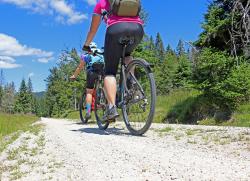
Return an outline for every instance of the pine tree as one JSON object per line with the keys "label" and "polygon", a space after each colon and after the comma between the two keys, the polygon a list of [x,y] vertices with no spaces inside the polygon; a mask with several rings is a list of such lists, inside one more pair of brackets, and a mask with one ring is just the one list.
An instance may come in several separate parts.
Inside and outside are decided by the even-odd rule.
{"label": "pine tree", "polygon": [[149,50],[154,51],[155,49],[154,41],[153,36],[150,36],[149,43]]}
{"label": "pine tree", "polygon": [[226,51],[232,55],[242,55],[248,50],[249,52],[250,41],[249,37],[250,29],[249,31],[250,21],[250,13],[249,11],[250,7],[249,0],[213,0],[209,7],[207,12],[205,15],[205,20],[202,26],[204,31],[200,35],[199,39],[195,44],[200,47],[205,47],[209,48],[210,47],[222,51]]}
{"label": "pine tree", "polygon": [[169,62],[167,62],[166,59],[163,63],[162,61],[158,67],[157,73],[155,73],[156,77],[157,91],[158,91],[157,93],[161,95],[166,95],[171,91],[172,87],[172,74]]}
{"label": "pine tree", "polygon": [[13,82],[9,83],[7,83],[4,87],[3,91],[2,106],[2,110],[5,112],[10,113],[14,113],[14,109],[15,97],[15,86]]}
{"label": "pine tree", "polygon": [[185,50],[183,41],[181,40],[179,40],[176,50],[177,50],[177,55],[180,56],[184,55],[185,54]]}
{"label": "pine tree", "polygon": [[174,51],[171,47],[169,43],[166,49],[166,54],[174,54]]}
{"label": "pine tree", "polygon": [[188,58],[187,56],[183,55],[179,57],[179,63],[176,70],[175,71],[173,77],[173,87],[176,88],[189,87],[191,83],[191,76],[192,74],[191,63]]}
{"label": "pine tree", "polygon": [[165,54],[165,50],[164,46],[160,33],[157,33],[155,44],[155,49],[157,57],[161,60],[159,61],[163,61],[164,59]]}
{"label": "pine tree", "polygon": [[33,93],[33,88],[31,79],[29,76],[27,87],[27,93],[29,105],[28,112],[33,113],[35,113],[35,99]]}
{"label": "pine tree", "polygon": [[30,111],[29,108],[29,102],[28,89],[27,87],[24,79],[22,79],[21,83],[17,97],[17,99],[15,105],[15,111],[21,113],[25,113],[25,114],[29,112]]}
{"label": "pine tree", "polygon": [[30,77],[29,76],[27,87],[27,92],[30,94],[32,94],[33,90],[32,82]]}

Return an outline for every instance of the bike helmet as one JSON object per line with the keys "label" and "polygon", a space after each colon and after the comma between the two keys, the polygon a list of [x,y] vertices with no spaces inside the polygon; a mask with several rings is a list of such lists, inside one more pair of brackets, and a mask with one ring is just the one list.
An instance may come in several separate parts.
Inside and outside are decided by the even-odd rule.
{"label": "bike helmet", "polygon": [[97,44],[95,42],[91,42],[89,46],[92,51],[97,49]]}

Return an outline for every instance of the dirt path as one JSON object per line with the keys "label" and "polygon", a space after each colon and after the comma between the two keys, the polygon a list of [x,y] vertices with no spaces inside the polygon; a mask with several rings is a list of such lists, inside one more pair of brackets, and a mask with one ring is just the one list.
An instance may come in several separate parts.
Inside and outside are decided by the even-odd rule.
{"label": "dirt path", "polygon": [[[143,180],[233,180],[250,180],[250,129],[242,128],[228,128],[214,127],[166,125],[153,125],[153,127],[144,137],[137,137],[129,135],[123,124],[119,123],[113,125],[105,132],[98,130],[96,125],[82,125],[71,121],[50,119],[42,118],[41,123],[45,125],[45,129],[40,133],[40,137],[44,137],[44,145],[37,154],[33,156],[35,164],[30,166],[28,162],[20,166],[19,172],[24,174],[16,178],[19,180]],[[39,134],[36,138],[28,139],[24,136],[11,145],[8,152],[7,151],[0,156],[0,161],[6,170],[2,175],[2,180],[10,180],[11,176],[11,171],[7,169],[11,162],[19,163],[15,159],[11,160],[7,159],[10,149],[26,140],[30,146],[33,139],[39,139]],[[26,159],[32,160],[32,156],[28,156]]]}

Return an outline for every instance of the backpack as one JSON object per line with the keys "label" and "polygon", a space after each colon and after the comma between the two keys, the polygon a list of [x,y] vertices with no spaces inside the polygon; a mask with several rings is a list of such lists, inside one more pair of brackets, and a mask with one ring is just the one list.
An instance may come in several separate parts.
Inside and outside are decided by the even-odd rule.
{"label": "backpack", "polygon": [[114,15],[121,16],[130,17],[134,17],[139,15],[141,8],[141,1],[139,0],[109,0],[110,6],[110,13]]}

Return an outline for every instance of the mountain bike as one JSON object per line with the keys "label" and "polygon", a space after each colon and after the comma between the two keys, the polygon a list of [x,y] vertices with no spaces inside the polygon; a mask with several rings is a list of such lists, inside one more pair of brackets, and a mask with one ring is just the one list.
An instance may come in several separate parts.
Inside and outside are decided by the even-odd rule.
{"label": "mountain bike", "polygon": [[[142,59],[133,59],[127,66],[125,63],[125,55],[127,46],[134,43],[134,37],[122,37],[119,41],[123,49],[122,54],[120,60],[120,64],[118,72],[119,75],[118,80],[118,89],[116,99],[116,106],[122,110],[123,119],[125,123],[127,128],[131,134],[136,135],[143,135],[150,127],[153,121],[155,111],[156,95],[156,87],[151,65],[146,61]],[[104,89],[102,75],[94,88],[96,88],[95,113],[97,123],[100,129],[103,130],[107,129],[110,121],[104,121],[103,117],[107,108],[107,102]]]}
{"label": "mountain bike", "polygon": [[[106,99],[102,99],[102,96],[104,96],[104,91],[98,87],[100,87],[100,85],[103,85],[104,75],[104,64],[100,63],[94,63],[92,66],[93,70],[98,76],[98,77],[95,82],[94,90],[92,95],[93,97],[92,99],[91,112],[94,111],[95,113],[95,117],[97,117],[97,112],[98,114],[100,110],[102,111],[106,105],[107,104]],[[86,92],[85,90],[82,94],[81,98],[80,96],[79,107],[79,111],[81,120],[83,124],[87,124],[89,120],[85,118],[84,113],[86,109]],[[109,122],[105,122],[103,123],[97,122],[99,128],[103,130],[107,129],[109,125]],[[94,53],[102,54],[104,53],[101,53],[96,52]],[[96,99],[96,96],[99,95],[98,99]]]}

